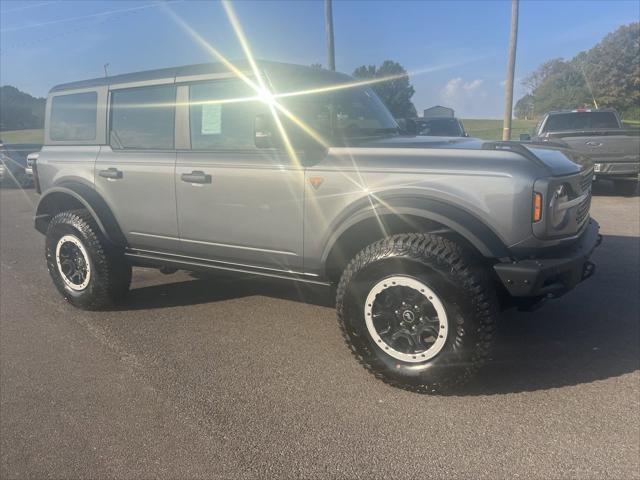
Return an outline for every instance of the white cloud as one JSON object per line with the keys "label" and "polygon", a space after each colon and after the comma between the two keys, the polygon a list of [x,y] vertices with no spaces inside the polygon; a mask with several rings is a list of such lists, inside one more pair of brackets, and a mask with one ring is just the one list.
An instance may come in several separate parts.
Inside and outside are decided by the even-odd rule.
{"label": "white cloud", "polygon": [[483,79],[475,79],[469,82],[465,82],[460,76],[449,80],[441,92],[441,96],[445,99],[447,99],[453,102],[458,102],[466,98],[470,98],[478,93],[482,93],[481,88],[483,83]]}
{"label": "white cloud", "polygon": [[478,78],[469,80],[466,80],[461,77],[456,77],[450,79],[440,91],[440,99],[444,105],[453,108],[458,116],[468,116],[487,115],[490,108],[488,104],[488,94],[483,79]]}

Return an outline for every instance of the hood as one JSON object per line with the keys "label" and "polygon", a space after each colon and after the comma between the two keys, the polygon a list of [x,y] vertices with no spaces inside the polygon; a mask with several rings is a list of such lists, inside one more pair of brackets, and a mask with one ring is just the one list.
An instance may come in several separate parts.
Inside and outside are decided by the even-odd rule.
{"label": "hood", "polygon": [[358,145],[359,147],[374,148],[405,148],[428,149],[450,149],[511,151],[545,167],[551,176],[561,176],[574,174],[592,168],[593,162],[586,156],[574,151],[554,145],[547,145],[543,143],[531,143],[491,141],[485,141],[477,138],[461,137],[396,136],[395,136],[365,141]]}

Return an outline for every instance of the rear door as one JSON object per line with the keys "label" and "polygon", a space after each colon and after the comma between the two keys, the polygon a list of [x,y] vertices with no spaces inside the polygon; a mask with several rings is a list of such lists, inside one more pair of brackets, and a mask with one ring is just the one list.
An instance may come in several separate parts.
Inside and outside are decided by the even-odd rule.
{"label": "rear door", "polygon": [[131,247],[154,250],[172,250],[178,247],[179,241],[178,235],[174,178],[176,157],[174,142],[175,134],[175,108],[176,86],[172,84],[115,89],[110,92],[109,144],[101,147],[95,166],[95,184],[98,191],[109,205]]}
{"label": "rear door", "polygon": [[178,151],[176,171],[176,190],[182,251],[189,256],[216,261],[229,266],[247,266],[269,272],[302,271],[302,245],[304,182],[304,168],[280,149],[257,149],[254,140],[254,124],[257,113],[264,113],[266,107],[255,99],[255,93],[239,79],[228,78],[183,85],[179,97],[188,100],[184,108],[188,147]]}

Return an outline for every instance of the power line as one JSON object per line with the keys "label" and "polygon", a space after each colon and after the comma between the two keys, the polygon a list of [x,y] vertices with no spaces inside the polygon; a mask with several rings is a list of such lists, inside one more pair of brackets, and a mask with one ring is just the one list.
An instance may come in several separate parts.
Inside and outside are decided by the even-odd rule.
{"label": "power line", "polygon": [[0,13],[4,14],[28,9],[37,7],[41,7],[50,4],[55,3],[61,0],[50,0],[52,1],[47,1],[39,3],[33,4],[22,5],[22,6],[0,11]]}
{"label": "power line", "polygon": [[153,8],[170,3],[174,3],[180,0],[173,0],[175,1],[162,2],[123,9],[118,9],[80,16],[66,18],[45,22],[38,23],[0,30],[0,33],[4,33],[18,31],[26,29],[35,28],[73,21],[112,15],[117,13],[128,12]]}
{"label": "power line", "polygon": [[[112,22],[125,18],[131,15],[135,15],[144,12],[140,9],[133,11],[128,10],[116,13],[112,11],[110,15],[91,23],[82,23],[64,31],[38,38],[29,37],[25,37],[20,41],[1,47],[0,52],[5,52],[11,49],[16,49],[28,47],[55,39],[67,37],[77,32],[87,28]],[[172,1],[163,3],[174,3],[181,2],[184,0],[174,0]]]}

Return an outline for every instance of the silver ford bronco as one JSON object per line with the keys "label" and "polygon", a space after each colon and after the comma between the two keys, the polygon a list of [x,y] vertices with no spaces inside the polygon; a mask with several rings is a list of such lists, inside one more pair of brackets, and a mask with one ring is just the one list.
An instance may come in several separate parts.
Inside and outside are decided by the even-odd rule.
{"label": "silver ford bronco", "polygon": [[258,72],[241,63],[234,72],[219,64],[196,65],[95,79],[57,86],[48,94],[44,145],[32,168],[40,196],[34,227],[46,236],[46,262],[54,284],[67,301],[82,309],[99,309],[123,300],[129,288],[133,266],[235,272],[336,287],[337,314],[344,338],[358,360],[373,374],[393,385],[421,392],[447,391],[470,377],[488,358],[500,310],[512,306],[531,307],[544,298],[559,297],[595,272],[589,256],[599,243],[598,225],[589,215],[593,166],[586,156],[549,144],[484,141],[466,138],[400,136],[393,117],[369,87],[345,75],[314,68],[261,61]]}

